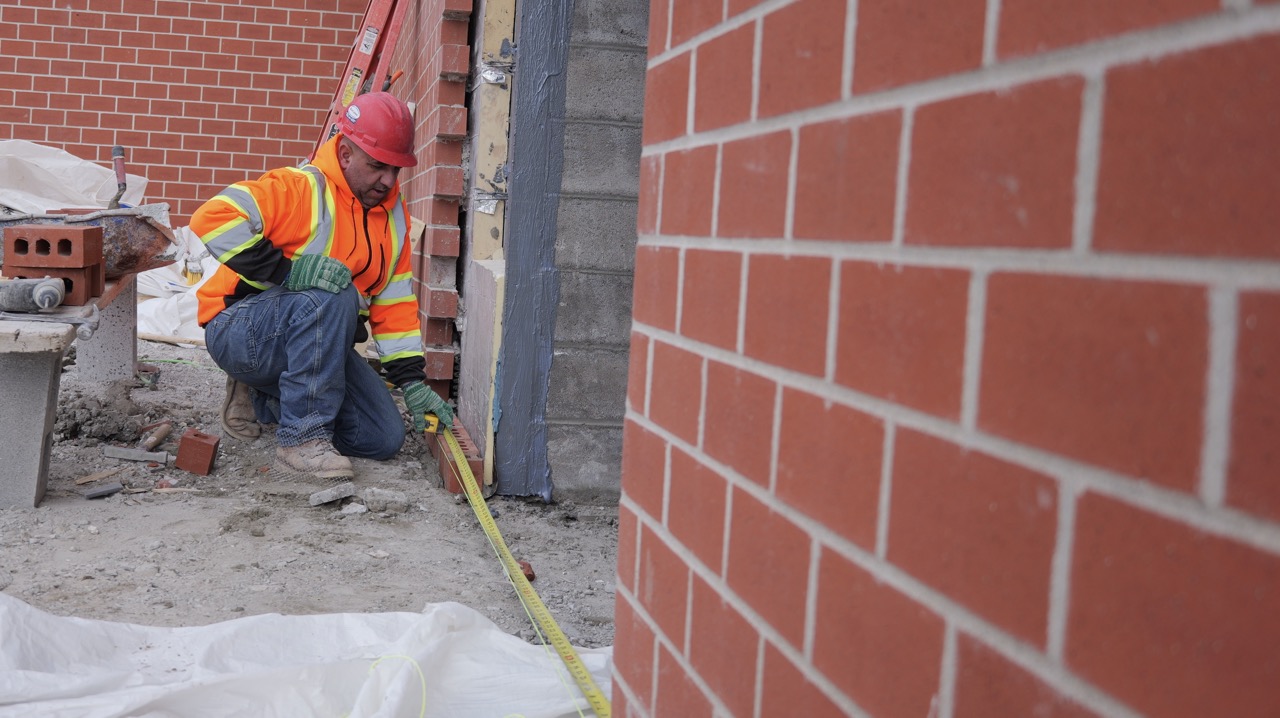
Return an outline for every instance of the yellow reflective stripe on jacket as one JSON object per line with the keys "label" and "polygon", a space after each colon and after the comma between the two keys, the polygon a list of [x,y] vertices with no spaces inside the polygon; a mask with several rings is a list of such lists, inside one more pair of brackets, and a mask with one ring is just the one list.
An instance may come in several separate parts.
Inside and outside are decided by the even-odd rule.
{"label": "yellow reflective stripe on jacket", "polygon": [[202,241],[212,256],[222,263],[244,251],[263,239],[262,230],[263,224],[257,203],[249,192],[236,188],[233,184],[213,199],[220,200],[237,209],[244,217],[233,220],[201,236]]}
{"label": "yellow reflective stripe on jacket", "polygon": [[411,356],[423,356],[420,331],[411,332],[386,334],[374,334],[373,338],[380,358],[384,363],[396,359]]}
{"label": "yellow reflective stripe on jacket", "polygon": [[311,219],[310,236],[292,256],[307,254],[321,254],[328,255],[332,249],[334,237],[334,225],[333,218],[335,206],[333,197],[323,173],[312,165],[307,165],[302,168],[287,168],[291,171],[305,177],[311,189],[309,215]]}
{"label": "yellow reflective stripe on jacket", "polygon": [[416,301],[413,291],[412,272],[393,276],[378,295],[373,298],[372,304],[382,306],[400,303],[406,301]]}

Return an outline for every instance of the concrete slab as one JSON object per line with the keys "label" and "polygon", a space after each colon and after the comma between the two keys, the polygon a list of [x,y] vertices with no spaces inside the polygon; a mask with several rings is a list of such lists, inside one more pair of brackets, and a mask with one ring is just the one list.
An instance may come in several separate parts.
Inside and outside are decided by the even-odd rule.
{"label": "concrete slab", "polygon": [[501,259],[470,262],[467,280],[468,296],[466,323],[467,331],[462,334],[461,365],[459,384],[458,417],[469,430],[485,461],[484,476],[476,476],[487,485],[493,482],[493,417],[498,348],[501,342],[502,326],[501,308],[503,304],[505,281],[505,264]]}
{"label": "concrete slab", "polygon": [[[37,506],[44,496],[47,484],[49,458],[55,419],[63,353],[74,335],[74,328],[68,325],[0,322],[0,393],[0,435],[5,437],[3,449],[0,453],[0,508]],[[22,328],[7,326],[21,323]]]}
{"label": "concrete slab", "polygon": [[99,326],[90,339],[78,342],[76,362],[81,375],[103,383],[134,377],[136,372],[137,340],[137,293],[132,274],[120,281],[119,291],[104,308],[100,302]]}

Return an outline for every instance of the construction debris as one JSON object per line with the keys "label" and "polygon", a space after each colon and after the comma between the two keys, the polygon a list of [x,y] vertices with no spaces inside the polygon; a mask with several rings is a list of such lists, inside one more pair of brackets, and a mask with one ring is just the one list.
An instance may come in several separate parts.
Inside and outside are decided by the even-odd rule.
{"label": "construction debris", "polygon": [[309,502],[311,506],[317,506],[346,498],[354,495],[356,491],[354,483],[348,481],[326,489],[311,494],[309,498]]}
{"label": "construction debris", "polygon": [[124,489],[123,485],[117,481],[112,483],[89,489],[84,494],[85,499],[93,499],[106,497],[118,493]]}
{"label": "construction debris", "polygon": [[122,471],[124,467],[119,467],[111,469],[97,472],[85,476],[75,480],[75,485],[82,485],[94,482],[114,475]]}
{"label": "construction debris", "polygon": [[171,457],[165,452],[152,452],[141,449],[114,446],[108,445],[103,448],[103,455],[106,457],[126,460],[148,462],[152,461],[163,464],[168,462]]}

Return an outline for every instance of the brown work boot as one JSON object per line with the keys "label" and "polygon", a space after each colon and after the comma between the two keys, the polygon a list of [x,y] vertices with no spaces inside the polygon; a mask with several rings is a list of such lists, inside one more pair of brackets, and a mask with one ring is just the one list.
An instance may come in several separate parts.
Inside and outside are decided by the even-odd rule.
{"label": "brown work boot", "polygon": [[318,439],[296,446],[276,448],[276,469],[281,472],[306,475],[313,478],[336,481],[353,478],[354,472],[351,463],[348,458],[339,454],[327,439]]}
{"label": "brown work boot", "polygon": [[226,392],[221,413],[221,424],[229,436],[245,441],[251,441],[259,437],[261,431],[252,402],[252,389],[247,385],[227,377]]}

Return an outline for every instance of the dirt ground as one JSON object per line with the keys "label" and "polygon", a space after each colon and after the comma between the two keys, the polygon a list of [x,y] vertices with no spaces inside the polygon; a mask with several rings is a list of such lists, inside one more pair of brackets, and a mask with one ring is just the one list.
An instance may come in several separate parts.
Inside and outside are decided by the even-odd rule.
{"label": "dirt ground", "polygon": [[[357,496],[312,508],[307,498],[321,487],[273,472],[275,442],[268,433],[251,443],[222,438],[212,473],[202,477],[173,467],[103,457],[104,446],[134,446],[142,426],[172,420],[174,432],[155,450],[177,455],[177,439],[189,427],[220,436],[219,412],[226,378],[202,349],[140,341],[138,358],[159,370],[151,387],[135,382],[87,386],[72,364],[63,376],[46,497],[39,508],[0,510],[0,589],[52,614],[163,626],[199,625],[261,613],[303,614],[349,612],[419,611],[429,602],[457,601],[482,612],[506,631],[536,642],[532,626],[468,503],[445,490],[424,438],[411,435],[399,455],[388,462],[355,460]],[[493,498],[488,503],[512,552],[537,572],[533,585],[572,643],[586,648],[612,645],[617,507]],[[126,489],[107,498],[85,499],[85,490],[119,481]],[[117,473],[78,486],[76,480],[113,470]]]}

